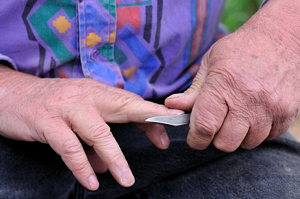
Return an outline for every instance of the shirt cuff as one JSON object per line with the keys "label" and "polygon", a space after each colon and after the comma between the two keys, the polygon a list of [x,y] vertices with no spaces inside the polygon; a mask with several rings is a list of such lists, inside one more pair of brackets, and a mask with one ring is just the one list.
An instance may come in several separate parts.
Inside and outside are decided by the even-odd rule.
{"label": "shirt cuff", "polygon": [[0,53],[0,61],[4,61],[8,63],[8,67],[10,67],[15,70],[17,71],[18,70],[16,65],[14,61],[10,58]]}
{"label": "shirt cuff", "polygon": [[264,0],[261,5],[260,8],[262,8],[268,1],[269,0]]}

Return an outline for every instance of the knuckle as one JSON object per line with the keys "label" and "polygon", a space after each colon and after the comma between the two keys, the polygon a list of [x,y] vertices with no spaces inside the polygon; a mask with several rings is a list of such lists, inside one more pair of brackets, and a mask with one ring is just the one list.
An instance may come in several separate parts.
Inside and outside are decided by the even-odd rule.
{"label": "knuckle", "polygon": [[199,133],[200,133],[206,137],[211,138],[213,138],[217,130],[217,128],[212,121],[202,120],[196,120],[195,127],[196,131]]}
{"label": "knuckle", "polygon": [[109,98],[110,101],[115,103],[114,104],[115,110],[118,110],[116,111],[121,112],[125,110],[129,107],[131,107],[135,105],[135,98],[134,98],[130,96],[124,95],[119,94],[121,93],[111,93],[110,97]]}
{"label": "knuckle", "polygon": [[105,139],[110,136],[110,127],[105,123],[98,123],[100,124],[96,124],[90,127],[88,130],[90,133],[90,138],[89,138],[91,142],[97,142],[101,140]]}
{"label": "knuckle", "polygon": [[251,121],[256,117],[257,117],[261,118],[261,122],[264,121],[261,115],[260,117],[258,113],[257,112],[255,116],[255,114],[251,112],[246,110],[247,109],[240,107],[242,108],[232,111],[230,111],[231,116],[232,120],[233,120],[239,125],[245,128],[247,128],[250,124],[251,126]]}
{"label": "knuckle", "polygon": [[89,163],[85,158],[85,156],[83,156],[83,149],[81,145],[76,140],[72,140],[70,139],[68,140],[67,140],[63,143],[61,155],[62,159],[66,162],[68,162],[67,164],[69,168],[73,173],[80,174],[88,173]]}
{"label": "knuckle", "polygon": [[107,165],[117,165],[121,167],[125,166],[124,165],[120,165],[121,162],[125,162],[122,160],[126,158],[124,157],[123,153],[114,153],[116,154],[111,154],[111,155],[107,162]]}
{"label": "knuckle", "polygon": [[79,154],[81,152],[82,148],[82,147],[77,140],[71,139],[69,139],[64,142],[63,141],[61,156],[73,156],[75,154]]}
{"label": "knuckle", "polygon": [[217,68],[210,72],[211,76],[210,75],[211,79],[212,77],[213,83],[212,87],[215,87],[217,91],[221,89],[226,91],[238,89],[239,86],[241,86],[242,79],[240,74],[236,74],[236,72],[234,71],[230,71],[230,69],[223,69]]}
{"label": "knuckle", "polygon": [[134,100],[130,97],[126,96],[123,96],[119,98],[119,102],[122,107],[124,106],[124,107],[132,104]]}
{"label": "knuckle", "polygon": [[74,168],[72,168],[72,172],[75,173],[86,173],[89,167],[89,163],[86,161],[78,161],[78,162]]}
{"label": "knuckle", "polygon": [[132,107],[136,105],[136,99],[129,96],[120,96],[119,94],[119,98],[117,100],[119,108],[119,110],[123,110],[129,108],[127,107]]}

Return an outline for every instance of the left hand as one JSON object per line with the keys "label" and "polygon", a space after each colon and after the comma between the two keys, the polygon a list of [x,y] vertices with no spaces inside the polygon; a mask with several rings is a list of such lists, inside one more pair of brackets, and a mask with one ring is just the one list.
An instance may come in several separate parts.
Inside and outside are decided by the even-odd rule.
{"label": "left hand", "polygon": [[[146,101],[139,96],[127,91],[102,84],[91,79],[79,78],[63,79],[45,78],[41,78],[13,70],[1,64],[0,66],[0,136],[21,141],[36,141],[47,144],[58,154],[59,154],[66,165],[82,185],[88,189],[92,190],[96,190],[99,185],[92,166],[98,171],[104,171],[108,168],[119,184],[126,187],[132,186],[134,182],[134,177],[131,172],[129,165],[113,135],[107,123],[120,123],[137,122],[142,130],[146,130],[146,134],[153,143],[160,148],[164,149],[168,147],[169,140],[162,125],[146,124],[145,118],[161,115],[175,115],[183,112],[179,110],[171,110],[162,105]],[[93,148],[85,153],[81,144],[80,139]]]}
{"label": "left hand", "polygon": [[[167,107],[185,110],[192,110],[189,133],[187,139],[188,144],[194,149],[204,149],[212,142],[217,148],[226,152],[232,152],[240,146],[246,149],[251,149],[257,146],[265,140],[275,138],[284,133],[289,127],[299,112],[300,98],[300,47],[299,32],[293,32],[296,28],[288,26],[300,26],[299,22],[282,12],[273,17],[274,11],[279,6],[278,2],[284,3],[284,0],[280,1],[270,1],[242,27],[234,33],[225,37],[216,43],[203,58],[200,69],[190,88],[182,94],[175,94],[166,99],[165,103]],[[277,20],[277,18],[284,20],[294,20],[294,23]]]}

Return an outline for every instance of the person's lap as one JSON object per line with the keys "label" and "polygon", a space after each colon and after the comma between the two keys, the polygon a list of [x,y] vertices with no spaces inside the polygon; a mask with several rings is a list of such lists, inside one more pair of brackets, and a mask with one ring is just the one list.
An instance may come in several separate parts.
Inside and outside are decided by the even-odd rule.
{"label": "person's lap", "polygon": [[269,197],[296,198],[300,197],[298,189],[300,182],[300,144],[285,135],[275,140],[265,142],[254,150],[246,150],[238,149],[235,153],[227,154],[216,149],[212,146],[203,151],[192,150],[185,142],[188,126],[176,127],[166,127],[171,141],[170,149],[161,150],[152,145],[145,135],[132,124],[111,125],[110,126],[125,155],[136,179],[135,185],[129,188],[121,187],[112,177],[109,172],[98,175],[100,186],[99,190],[95,192],[88,191],[79,184],[63,163],[58,155],[47,145],[36,143],[30,143],[14,141],[0,137],[0,198],[131,198],[252,198]]}
{"label": "person's lap", "polygon": [[[211,146],[211,149],[199,153],[207,154],[202,157],[195,155],[196,160],[199,157],[198,164],[194,165],[188,169],[171,176],[120,198],[168,198],[172,199],[191,198],[273,198],[300,198],[300,192],[299,188],[300,184],[300,144],[293,139],[290,134],[286,134],[275,140],[266,141],[258,147],[252,150],[247,150],[239,149],[233,153],[222,155],[215,153],[216,149]],[[213,159],[209,160],[209,154],[212,154]],[[206,161],[201,164],[201,159]],[[188,156],[192,157],[193,153]]]}

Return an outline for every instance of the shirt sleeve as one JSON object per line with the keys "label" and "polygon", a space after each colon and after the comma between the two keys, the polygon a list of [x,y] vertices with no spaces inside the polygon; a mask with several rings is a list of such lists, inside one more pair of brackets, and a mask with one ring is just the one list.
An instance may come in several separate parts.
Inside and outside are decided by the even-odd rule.
{"label": "shirt sleeve", "polygon": [[264,0],[261,5],[260,8],[262,8],[268,1],[269,0]]}
{"label": "shirt sleeve", "polygon": [[3,61],[8,63],[9,64],[11,65],[7,65],[10,67],[14,69],[15,70],[17,70],[17,67],[14,61],[10,58],[0,53],[0,61]]}

